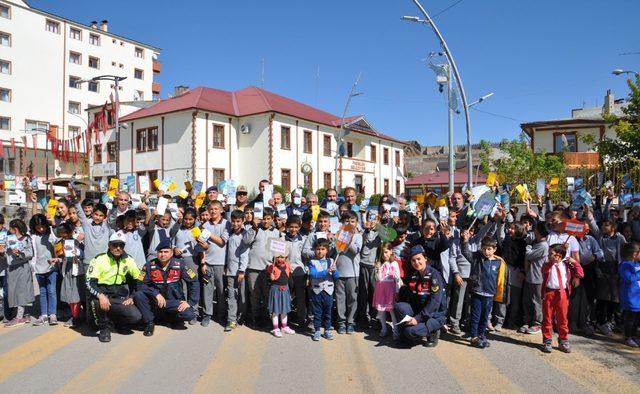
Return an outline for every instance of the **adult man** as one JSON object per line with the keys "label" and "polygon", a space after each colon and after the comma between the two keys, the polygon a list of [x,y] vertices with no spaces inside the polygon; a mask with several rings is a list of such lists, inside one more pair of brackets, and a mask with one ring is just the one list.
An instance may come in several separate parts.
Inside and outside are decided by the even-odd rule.
{"label": "adult man", "polygon": [[210,217],[210,221],[203,223],[203,228],[209,231],[211,234],[207,242],[199,245],[204,253],[204,258],[200,263],[200,271],[202,276],[208,277],[208,281],[203,284],[202,292],[203,294],[203,313],[201,325],[205,327],[209,325],[214,312],[213,307],[214,296],[217,296],[217,315],[220,322],[223,321],[226,310],[224,292],[224,272],[226,256],[226,242],[228,241],[230,230],[230,224],[222,215],[223,211],[222,204],[216,201],[211,203],[208,207]]}
{"label": "adult man", "polygon": [[92,297],[91,302],[92,315],[100,331],[99,338],[100,342],[111,342],[111,331],[114,327],[114,320],[118,321],[123,327],[140,321],[141,315],[131,296],[131,287],[135,279],[139,277],[140,272],[134,260],[124,253],[126,238],[122,232],[116,232],[109,237],[108,252],[97,255],[91,262],[87,272],[87,288]]}
{"label": "adult man", "polygon": [[398,326],[405,339],[414,342],[423,338],[427,338],[427,347],[437,347],[439,332],[445,323],[447,310],[445,291],[445,282],[442,276],[436,269],[432,268],[425,256],[422,246],[413,246],[410,252],[412,266],[415,271],[400,292],[399,299],[403,302],[399,302],[393,307],[398,323],[405,321]]}
{"label": "adult man", "polygon": [[[187,268],[184,262],[173,259],[173,250],[169,241],[163,241],[156,247],[157,257],[146,263],[139,277],[138,289],[134,295],[135,304],[138,308],[145,324],[144,336],[152,336],[155,328],[155,318],[161,316],[179,324],[196,318],[195,306],[197,306],[200,292],[196,273],[191,268]],[[187,290],[187,296],[185,300],[182,281],[186,282]]]}
{"label": "adult man", "polygon": [[454,192],[450,198],[450,202],[449,211],[454,212],[457,216],[456,227],[462,228],[467,220],[467,215],[468,205],[466,205],[462,193],[458,192]]}
{"label": "adult man", "polygon": [[211,186],[206,189],[206,196],[205,205],[207,205],[212,202],[218,200],[218,188],[215,184],[214,186]]}
{"label": "adult man", "polygon": [[245,208],[248,204],[248,191],[247,187],[243,185],[239,185],[236,190],[236,200],[235,209],[242,210],[246,209]]}
{"label": "adult man", "polygon": [[122,191],[117,194],[116,199],[116,205],[112,209],[108,216],[108,223],[111,228],[114,229],[116,228],[116,221],[118,217],[124,215],[129,209],[129,200],[130,198],[128,193]]}

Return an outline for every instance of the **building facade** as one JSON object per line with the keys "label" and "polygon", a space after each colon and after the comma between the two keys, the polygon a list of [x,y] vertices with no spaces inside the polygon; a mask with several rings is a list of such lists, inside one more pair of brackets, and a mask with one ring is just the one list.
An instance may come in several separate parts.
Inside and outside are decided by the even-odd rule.
{"label": "building facade", "polygon": [[[335,162],[341,121],[339,117],[260,88],[252,87],[232,92],[202,87],[197,87],[121,117],[121,123],[127,126],[120,131],[119,175],[122,180],[129,175],[147,175],[152,179],[171,177],[179,185],[186,180],[200,180],[206,185],[214,185],[225,179],[232,179],[255,191],[260,180],[267,179],[290,190],[299,185],[314,190],[331,187],[337,184],[342,187],[353,186],[365,194],[386,193],[398,194],[404,192],[404,142],[376,131],[363,115],[345,119],[347,134],[344,138],[344,157],[338,160],[337,178],[335,172]],[[115,136],[110,129],[108,143],[115,143]],[[104,155],[97,162],[106,163]],[[101,175],[92,177],[99,182]]]}
{"label": "building facade", "polygon": [[[31,7],[22,1],[0,0],[0,138],[4,147],[3,170],[20,175],[27,163],[35,164],[36,151],[32,150],[32,137],[27,138],[28,149],[24,151],[21,137],[38,130],[37,151],[46,150],[48,146],[44,131],[51,129],[57,139],[69,139],[83,132],[87,126],[85,109],[91,106],[103,104],[114,91],[113,82],[105,81],[77,83],[101,75],[114,75],[128,77],[120,83],[119,95],[121,101],[150,100],[160,94],[160,85],[154,81],[154,76],[160,72],[160,64],[157,59],[161,49],[111,33],[106,20],[86,25]],[[50,160],[50,174],[54,173],[56,169],[65,172],[69,169],[54,160]],[[33,169],[37,176],[44,176],[44,159]],[[9,143],[12,137],[18,147],[15,158]]]}

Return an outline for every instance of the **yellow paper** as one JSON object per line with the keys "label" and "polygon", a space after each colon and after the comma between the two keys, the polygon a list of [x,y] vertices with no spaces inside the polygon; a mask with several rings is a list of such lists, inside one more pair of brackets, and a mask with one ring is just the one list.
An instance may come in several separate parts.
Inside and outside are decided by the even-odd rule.
{"label": "yellow paper", "polygon": [[316,205],[314,205],[311,207],[312,215],[312,221],[317,221],[320,211],[320,206]]}
{"label": "yellow paper", "polygon": [[205,192],[201,192],[196,198],[195,202],[194,204],[196,208],[200,208],[202,205],[206,197],[206,193]]}
{"label": "yellow paper", "polygon": [[119,186],[119,179],[115,178],[111,178],[110,180],[108,189],[107,194],[109,197],[114,198],[118,190]]}
{"label": "yellow paper", "polygon": [[54,217],[56,213],[56,210],[58,203],[57,199],[51,198],[48,203],[47,209],[47,213],[50,218]]}
{"label": "yellow paper", "polygon": [[523,185],[519,184],[516,187],[516,191],[517,191],[520,197],[523,201],[531,199],[530,198],[529,193],[525,187]]}
{"label": "yellow paper", "polygon": [[159,189],[161,184],[161,180],[160,179],[157,179],[153,180],[153,183],[156,189]]}
{"label": "yellow paper", "polygon": [[178,194],[179,197],[183,199],[186,199],[189,195],[188,191],[183,189],[184,190],[181,190]]}
{"label": "yellow paper", "polygon": [[199,227],[195,227],[191,229],[191,235],[196,239],[198,239],[201,233],[201,229]]}
{"label": "yellow paper", "polygon": [[444,207],[447,205],[445,197],[440,197],[442,198],[437,199],[435,204],[435,208]]}
{"label": "yellow paper", "polygon": [[184,183],[186,191],[191,192],[192,188],[192,186],[191,182],[187,181],[184,182]]}
{"label": "yellow paper", "polygon": [[416,196],[416,202],[419,204],[424,204],[425,202],[425,196],[423,195],[420,195]]}
{"label": "yellow paper", "polygon": [[486,186],[491,187],[492,187],[495,185],[497,178],[497,174],[493,172],[490,172],[487,177],[486,182]]}
{"label": "yellow paper", "polygon": [[558,188],[559,180],[559,178],[555,177],[550,179],[549,190],[551,192],[557,192]]}
{"label": "yellow paper", "polygon": [[177,188],[177,184],[175,182],[171,182],[168,188],[167,192],[169,192]]}

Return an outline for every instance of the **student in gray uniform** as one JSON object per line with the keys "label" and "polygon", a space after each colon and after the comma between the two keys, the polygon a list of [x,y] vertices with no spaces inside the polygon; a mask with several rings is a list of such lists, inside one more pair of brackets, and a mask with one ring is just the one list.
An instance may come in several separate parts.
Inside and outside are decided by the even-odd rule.
{"label": "student in gray uniform", "polygon": [[381,239],[375,228],[378,223],[378,215],[376,210],[367,212],[365,216],[366,220],[362,236],[363,240],[362,249],[360,253],[360,266],[358,286],[357,307],[357,317],[356,321],[364,328],[369,328],[370,322],[376,321],[377,315],[377,311],[374,307],[372,302],[376,284],[374,264],[378,258],[378,251],[381,245]]}
{"label": "student in gray uniform", "polygon": [[618,311],[619,297],[619,281],[618,266],[621,261],[621,256],[620,249],[625,244],[625,240],[624,236],[617,232],[614,223],[609,220],[604,220],[601,225],[601,233],[600,244],[604,257],[604,261],[598,263],[596,268],[597,286],[597,302],[596,306],[598,330],[605,336],[612,336],[614,314]]}
{"label": "student in gray uniform", "polygon": [[33,325],[40,326],[48,323],[52,325],[58,324],[57,317],[57,286],[58,270],[55,261],[54,245],[57,240],[51,229],[50,225],[45,215],[41,214],[35,214],[30,220],[29,224],[34,250],[34,262],[33,266],[39,286],[40,317],[32,323]]}
{"label": "student in gray uniform", "polygon": [[[336,266],[340,276],[335,285],[335,295],[338,319],[338,334],[353,334],[354,330],[354,320],[357,304],[357,288],[359,269],[360,254],[362,247],[362,234],[355,233],[347,250],[339,254],[336,259]],[[342,224],[357,227],[357,215],[351,211],[346,211],[342,217]]]}
{"label": "student in gray uniform", "polygon": [[151,238],[148,249],[147,257],[147,261],[151,261],[157,257],[156,249],[159,244],[167,242],[171,243],[180,227],[172,218],[170,212],[166,212],[162,215],[156,215],[155,220],[151,220],[148,230],[151,234]]}
{"label": "student in gray uniform", "polygon": [[[183,260],[187,268],[191,269],[195,272],[198,272],[199,260],[196,264],[197,254],[205,249],[197,249],[196,251],[197,242],[192,233],[195,226],[197,213],[195,209],[190,207],[184,209],[182,216],[178,221],[179,228],[174,239],[174,257]],[[197,324],[197,319],[192,319],[189,323],[191,326]],[[197,305],[193,307],[197,311]]]}
{"label": "student in gray uniform", "polygon": [[5,324],[5,327],[13,327],[22,325],[28,323],[28,318],[24,315],[26,307],[32,304],[35,299],[31,267],[30,262],[33,257],[33,250],[31,238],[27,234],[27,226],[21,219],[15,219],[10,222],[9,226],[10,234],[7,238],[6,246],[0,246],[0,266],[7,266],[6,270],[8,290],[5,295],[8,300],[8,306],[17,310],[14,318]]}
{"label": "student in gray uniform", "polygon": [[534,230],[535,240],[533,244],[526,246],[524,267],[525,271],[525,277],[523,285],[523,324],[534,332],[542,326],[542,284],[543,280],[542,273],[542,265],[547,262],[549,246],[547,240],[548,231],[544,222],[538,222]]}
{"label": "student in gray uniform", "polygon": [[274,217],[273,209],[265,206],[262,219],[254,218],[251,228],[248,229],[244,239],[246,245],[250,248],[248,268],[246,274],[248,282],[246,287],[251,304],[252,313],[251,318],[254,324],[266,323],[271,324],[267,316],[266,304],[268,295],[268,276],[265,270],[267,266],[272,260],[273,256],[267,247],[269,238],[280,238],[280,232],[276,229],[272,228]]}
{"label": "student in gray uniform", "polygon": [[126,238],[125,251],[129,256],[133,258],[139,269],[145,266],[146,262],[145,250],[143,244],[143,238],[147,232],[147,227],[150,220],[150,213],[146,204],[142,203],[141,205],[141,209],[145,210],[145,221],[139,225],[137,221],[137,214],[135,210],[130,210],[125,213],[123,221],[123,226],[122,230]]}
{"label": "student in gray uniform", "polygon": [[225,276],[226,288],[227,314],[227,323],[224,330],[226,332],[231,331],[237,327],[237,323],[244,318],[245,310],[245,301],[244,297],[245,283],[244,279],[249,257],[249,250],[243,239],[246,233],[244,226],[244,213],[240,210],[233,210],[230,214],[230,230],[226,248]]}
{"label": "student in gray uniform", "polygon": [[[107,252],[108,246],[109,238],[113,231],[110,227],[106,219],[108,210],[104,204],[99,203],[94,206],[92,211],[91,218],[87,217],[79,201],[75,201],[75,205],[78,216],[81,222],[84,233],[84,269],[86,273],[89,263],[96,255]],[[75,199],[77,196],[74,188],[69,189],[71,197]]]}
{"label": "student in gray uniform", "polygon": [[217,309],[216,313],[220,323],[224,322],[226,310],[224,292],[224,275],[226,252],[226,244],[229,238],[230,228],[229,222],[223,218],[224,211],[221,202],[214,201],[209,204],[208,209],[210,218],[208,222],[203,223],[202,227],[210,232],[210,236],[207,242],[207,248],[204,252],[204,259],[201,265],[200,271],[204,278],[202,289],[203,311],[203,315],[201,325],[205,327],[209,325],[213,314],[213,302],[214,296],[217,297]]}
{"label": "student in gray uniform", "polygon": [[288,258],[292,270],[293,292],[296,308],[296,324],[303,325],[307,318],[307,289],[306,285],[307,275],[307,266],[302,263],[302,248],[306,238],[299,234],[302,222],[301,218],[297,215],[292,215],[287,217],[286,226],[286,232],[284,235],[285,240],[290,243],[290,249]]}
{"label": "student in gray uniform", "polygon": [[310,260],[315,258],[315,244],[318,239],[327,239],[329,242],[329,249],[327,255],[328,258],[335,258],[336,253],[335,249],[334,236],[330,230],[330,216],[327,212],[321,211],[317,218],[316,229],[307,236],[304,242],[302,252],[302,261],[307,267]]}

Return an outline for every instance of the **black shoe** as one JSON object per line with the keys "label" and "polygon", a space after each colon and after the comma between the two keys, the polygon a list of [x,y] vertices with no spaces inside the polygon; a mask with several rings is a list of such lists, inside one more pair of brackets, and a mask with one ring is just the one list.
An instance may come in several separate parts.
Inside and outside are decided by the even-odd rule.
{"label": "black shoe", "polygon": [[201,326],[206,327],[211,323],[211,317],[207,315],[204,315],[201,322]]}
{"label": "black shoe", "polygon": [[103,328],[101,329],[100,330],[99,337],[99,341],[104,343],[112,341],[111,340],[111,332],[109,328]]}
{"label": "black shoe", "polygon": [[148,337],[153,336],[154,332],[155,326],[154,322],[148,322],[150,323],[146,323],[144,330],[143,335]]}
{"label": "black shoe", "polygon": [[186,330],[187,328],[184,321],[175,321],[170,324],[170,327],[175,330]]}
{"label": "black shoe", "polygon": [[426,347],[430,347],[432,348],[437,346],[439,341],[439,336],[438,334],[434,334],[432,335],[427,337],[427,341],[425,344]]}

